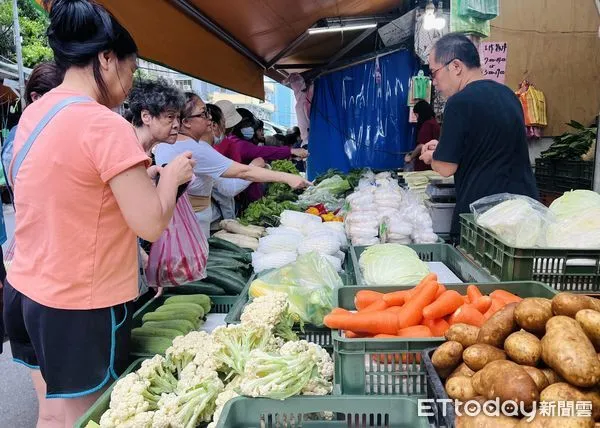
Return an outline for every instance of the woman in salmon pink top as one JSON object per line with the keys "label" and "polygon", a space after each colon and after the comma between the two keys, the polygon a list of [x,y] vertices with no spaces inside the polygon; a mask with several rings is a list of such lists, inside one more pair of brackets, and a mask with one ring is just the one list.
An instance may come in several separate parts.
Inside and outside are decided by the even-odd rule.
{"label": "woman in salmon pink top", "polygon": [[57,65],[66,71],[63,83],[29,106],[22,115],[14,141],[14,157],[8,173],[14,189],[16,213],[16,248],[4,292],[4,318],[14,360],[31,368],[39,403],[38,427],[70,427],[97,398],[107,384],[115,380],[128,364],[131,313],[129,303],[138,296],[137,236],[149,241],[157,240],[172,218],[178,186],[192,179],[194,163],[190,153],[181,155],[162,170],[160,184],[155,186],[146,172],[148,157],[140,145],[132,126],[111,110],[122,103],[131,87],[136,64],[137,48],[131,36],[113,16],[95,2],[84,0],[46,0],[44,5],[51,11],[48,37]]}

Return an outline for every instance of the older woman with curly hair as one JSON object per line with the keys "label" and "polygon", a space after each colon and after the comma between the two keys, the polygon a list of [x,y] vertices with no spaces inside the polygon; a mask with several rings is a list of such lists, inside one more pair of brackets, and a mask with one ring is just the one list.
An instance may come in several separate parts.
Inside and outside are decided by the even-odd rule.
{"label": "older woman with curly hair", "polygon": [[164,79],[137,79],[134,83],[128,98],[129,110],[129,115],[139,141],[146,153],[150,154],[154,146],[160,142],[172,144],[176,142],[180,126],[181,113],[185,105],[185,98],[183,93]]}

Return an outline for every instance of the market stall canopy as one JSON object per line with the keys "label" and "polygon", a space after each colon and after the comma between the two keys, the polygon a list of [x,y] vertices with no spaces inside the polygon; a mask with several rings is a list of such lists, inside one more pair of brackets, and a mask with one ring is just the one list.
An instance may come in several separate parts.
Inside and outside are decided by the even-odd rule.
{"label": "market stall canopy", "polygon": [[307,29],[314,27],[343,26],[367,20],[377,23],[388,22],[398,17],[411,2],[404,0],[233,0],[223,1],[201,0],[96,0],[111,12],[131,32],[139,47],[141,56],[147,59],[211,83],[259,98],[264,98],[263,73],[281,82],[292,71],[303,71],[328,65],[332,58],[339,59],[339,53],[357,55],[357,50],[373,51],[377,40],[376,27],[358,31],[330,32],[309,35]]}

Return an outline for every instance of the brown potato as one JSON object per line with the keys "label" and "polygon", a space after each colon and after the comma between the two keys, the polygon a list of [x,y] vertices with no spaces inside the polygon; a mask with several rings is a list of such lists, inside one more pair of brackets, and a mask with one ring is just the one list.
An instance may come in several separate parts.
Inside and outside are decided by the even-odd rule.
{"label": "brown potato", "polygon": [[517,427],[519,423],[519,419],[502,415],[498,416],[488,416],[482,412],[475,416],[469,416],[465,414],[462,414],[455,419],[455,428],[512,428]]}
{"label": "brown potato", "polygon": [[484,323],[480,329],[479,334],[477,339],[477,343],[488,344],[502,349],[502,347],[506,338],[517,329],[517,326],[514,315],[515,309],[518,303],[509,303],[493,315]]}
{"label": "brown potato", "polygon": [[451,326],[447,331],[445,336],[447,340],[452,341],[460,342],[465,349],[473,344],[477,343],[477,338],[479,333],[479,329],[478,327],[466,324],[459,323]]}
{"label": "brown potato", "polygon": [[456,376],[461,376],[472,377],[475,373],[476,372],[471,369],[463,362],[449,375],[448,379],[449,379]]}
{"label": "brown potato", "polygon": [[513,362],[506,360],[497,360],[489,363],[479,372],[473,377],[472,382],[476,392],[491,400],[497,398],[502,402],[510,400],[520,403],[527,408],[531,408],[533,402],[539,400],[539,392],[537,386],[534,381],[522,367]]}
{"label": "brown potato", "polygon": [[547,365],[572,385],[582,387],[593,387],[600,381],[600,361],[592,344],[579,325],[574,319],[563,316],[555,316],[548,321],[546,333],[542,339],[542,358]]}
{"label": "brown potato", "polygon": [[450,372],[456,368],[460,364],[462,360],[463,346],[459,342],[453,341],[449,341],[444,343],[435,350],[432,356],[431,360],[434,367],[439,370],[443,370],[450,369]]}
{"label": "brown potato", "polygon": [[600,310],[600,303],[598,300],[588,296],[565,292],[561,292],[554,296],[552,300],[552,310],[554,315],[562,315],[574,318],[577,312],[584,309],[590,309],[598,311]]}
{"label": "brown potato", "polygon": [[475,371],[481,370],[483,368],[492,361],[499,360],[506,360],[506,354],[501,350],[493,346],[485,344],[474,344],[463,351],[463,360],[469,368]]}
{"label": "brown potato", "polygon": [[525,331],[519,331],[513,333],[508,336],[504,343],[504,350],[509,358],[510,359],[518,364],[532,366],[536,366],[541,356],[541,341],[534,335]]}
{"label": "brown potato", "polygon": [[578,418],[574,417],[542,416],[538,413],[530,423],[524,417],[517,426],[517,428],[525,427],[530,428],[594,428],[594,420],[590,417],[580,417]]}
{"label": "brown potato", "polygon": [[575,402],[580,401],[590,401],[592,404],[592,417],[597,421],[600,417],[600,394],[597,389],[587,390],[583,390],[575,387],[567,383],[561,382],[549,386],[540,393],[540,401],[556,402],[561,401],[571,401]]}
{"label": "brown potato", "polygon": [[550,385],[548,379],[542,371],[538,368],[527,365],[520,365],[529,375],[533,379],[536,384],[538,391],[542,391]]}
{"label": "brown potato", "polygon": [[555,383],[562,382],[563,380],[555,371],[549,368],[544,368],[540,370],[544,373],[544,374],[548,380],[550,386],[551,385]]}
{"label": "brown potato", "polygon": [[600,312],[593,310],[589,309],[585,309],[576,313],[575,317],[577,321],[581,326],[583,330],[590,340],[594,346],[596,350],[600,350]]}
{"label": "brown potato", "polygon": [[523,299],[517,306],[515,310],[515,320],[522,329],[535,334],[539,334],[544,333],[546,322],[553,316],[552,309],[552,303],[551,299],[533,297]]}
{"label": "brown potato", "polygon": [[464,376],[455,376],[447,381],[445,387],[448,397],[452,399],[456,399],[462,401],[467,401],[475,397],[477,394],[474,389],[471,382],[471,378]]}

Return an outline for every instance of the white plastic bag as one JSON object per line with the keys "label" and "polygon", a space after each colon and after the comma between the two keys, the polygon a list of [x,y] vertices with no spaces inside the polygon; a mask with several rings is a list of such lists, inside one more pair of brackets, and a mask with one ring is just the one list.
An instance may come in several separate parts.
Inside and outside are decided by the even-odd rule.
{"label": "white plastic bag", "polygon": [[297,252],[285,252],[281,252],[268,254],[257,252],[252,253],[252,265],[255,272],[258,273],[268,269],[277,269],[295,261],[297,258]]}
{"label": "white plastic bag", "polygon": [[281,233],[273,235],[269,235],[259,239],[257,251],[266,254],[282,252],[295,252],[302,241],[302,237],[299,238],[298,235],[291,233]]}
{"label": "white plastic bag", "polygon": [[503,193],[481,198],[470,205],[471,211],[474,215],[476,223],[496,234],[509,245],[522,248],[545,246],[545,237],[548,224],[553,220],[553,216],[546,207],[539,202],[527,196]]}
{"label": "white plastic bag", "polygon": [[299,245],[297,250],[299,254],[305,254],[311,252],[316,252],[320,254],[327,254],[332,255],[339,251],[341,246],[337,238],[330,234],[328,235],[322,235],[305,238],[303,242]]}

